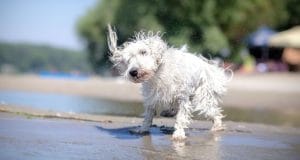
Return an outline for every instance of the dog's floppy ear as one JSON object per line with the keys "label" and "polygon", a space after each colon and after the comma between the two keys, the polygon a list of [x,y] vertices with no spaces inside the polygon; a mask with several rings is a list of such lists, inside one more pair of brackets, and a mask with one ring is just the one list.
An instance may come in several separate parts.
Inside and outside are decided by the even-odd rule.
{"label": "dog's floppy ear", "polygon": [[112,30],[111,25],[109,24],[107,25],[108,29],[108,33],[107,38],[108,47],[110,51],[111,54],[115,54],[113,53],[117,51],[117,38],[118,40],[116,32]]}
{"label": "dog's floppy ear", "polygon": [[119,63],[121,61],[121,57],[122,58],[117,46],[117,42],[118,38],[116,33],[112,28],[110,24],[107,25],[108,29],[107,42],[110,53],[109,56],[110,56],[110,60],[115,64]]}

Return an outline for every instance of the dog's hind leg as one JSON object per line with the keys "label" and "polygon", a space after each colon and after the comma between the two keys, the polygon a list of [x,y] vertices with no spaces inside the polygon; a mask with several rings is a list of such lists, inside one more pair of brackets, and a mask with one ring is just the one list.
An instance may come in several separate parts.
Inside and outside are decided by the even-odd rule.
{"label": "dog's hind leg", "polygon": [[213,121],[213,125],[211,129],[211,131],[220,131],[225,130],[225,126],[222,122],[222,118],[224,117],[221,112],[222,110],[220,108],[216,107],[208,109],[210,110],[212,110],[206,113],[205,112],[205,116],[212,120]]}
{"label": "dog's hind leg", "polygon": [[224,117],[222,114],[222,109],[218,107],[218,100],[219,96],[215,93],[209,88],[208,88],[204,85],[202,86],[200,86],[196,91],[196,93],[192,101],[193,106],[195,106],[195,111],[200,113],[198,114],[200,115],[204,115],[204,117],[213,121],[213,125],[211,129],[213,131],[218,131],[223,130],[226,128],[225,127],[222,123],[222,118]]}
{"label": "dog's hind leg", "polygon": [[179,102],[179,109],[176,118],[175,127],[174,125],[175,130],[172,136],[172,139],[175,140],[182,140],[186,138],[185,132],[184,129],[189,127],[187,126],[190,124],[192,115],[191,114],[191,108],[192,110],[189,100],[184,100]]}

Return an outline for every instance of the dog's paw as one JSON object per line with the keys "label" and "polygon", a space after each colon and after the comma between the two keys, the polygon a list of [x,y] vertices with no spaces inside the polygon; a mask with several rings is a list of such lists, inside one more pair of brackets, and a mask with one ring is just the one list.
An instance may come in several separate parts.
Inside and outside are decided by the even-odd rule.
{"label": "dog's paw", "polygon": [[149,130],[145,130],[140,127],[135,128],[131,129],[130,128],[129,133],[139,135],[146,135],[150,134]]}
{"label": "dog's paw", "polygon": [[174,141],[180,141],[178,142],[183,141],[186,139],[186,136],[178,136],[172,135],[172,136],[171,140]]}
{"label": "dog's paw", "polygon": [[221,131],[223,131],[227,128],[226,127],[225,125],[213,125],[213,128],[212,126],[211,131],[216,132]]}
{"label": "dog's paw", "polygon": [[171,140],[174,141],[180,141],[178,142],[183,141],[186,139],[186,136],[172,136]]}
{"label": "dog's paw", "polygon": [[186,139],[186,137],[184,131],[180,130],[175,130],[173,134],[171,139],[174,141],[182,141]]}

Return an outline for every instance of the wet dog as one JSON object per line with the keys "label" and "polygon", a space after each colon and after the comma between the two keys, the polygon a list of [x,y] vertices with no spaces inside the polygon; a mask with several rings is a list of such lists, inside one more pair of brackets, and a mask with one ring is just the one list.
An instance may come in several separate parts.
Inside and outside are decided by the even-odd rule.
{"label": "wet dog", "polygon": [[129,80],[135,83],[142,83],[142,91],[144,99],[145,115],[142,126],[131,131],[138,134],[148,133],[157,107],[161,107],[165,110],[172,111],[171,114],[176,114],[175,130],[172,136],[173,140],[181,140],[186,138],[184,129],[191,123],[192,115],[201,115],[213,121],[213,125],[211,130],[216,131],[225,129],[222,123],[222,110],[218,105],[221,97],[226,91],[226,85],[232,75],[226,74],[226,69],[219,67],[216,63],[201,56],[198,57],[188,52],[186,47],[179,49],[171,47],[162,39],[162,35],[159,33],[148,32],[148,33],[142,31],[137,33],[134,38],[117,47],[117,34],[108,24],[108,45],[110,52],[110,59],[119,70],[121,74]]}

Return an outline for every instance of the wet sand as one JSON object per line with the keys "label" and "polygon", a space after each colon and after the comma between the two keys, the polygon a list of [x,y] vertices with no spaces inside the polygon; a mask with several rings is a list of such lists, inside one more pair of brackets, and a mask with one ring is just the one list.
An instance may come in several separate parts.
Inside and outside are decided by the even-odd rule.
{"label": "wet sand", "polygon": [[144,136],[131,135],[128,131],[130,128],[138,126],[142,122],[140,118],[130,117],[122,117],[98,116],[96,122],[77,120],[38,117],[30,115],[18,114],[13,114],[5,112],[0,112],[0,159],[133,159],[209,159],[213,160],[220,159],[228,160],[239,159],[250,160],[254,159],[275,160],[280,160],[284,159],[295,160],[299,159],[300,155],[300,129],[285,127],[277,127],[265,125],[259,125],[243,123],[226,122],[227,131],[214,133],[209,130],[211,124],[208,122],[196,121],[192,124],[191,129],[187,130],[188,136],[187,140],[182,142],[174,142],[170,140],[170,132],[166,132],[170,128],[160,127],[163,125],[170,126],[174,123],[174,119],[169,119],[157,118],[154,123],[158,126],[152,126],[150,135]]}

